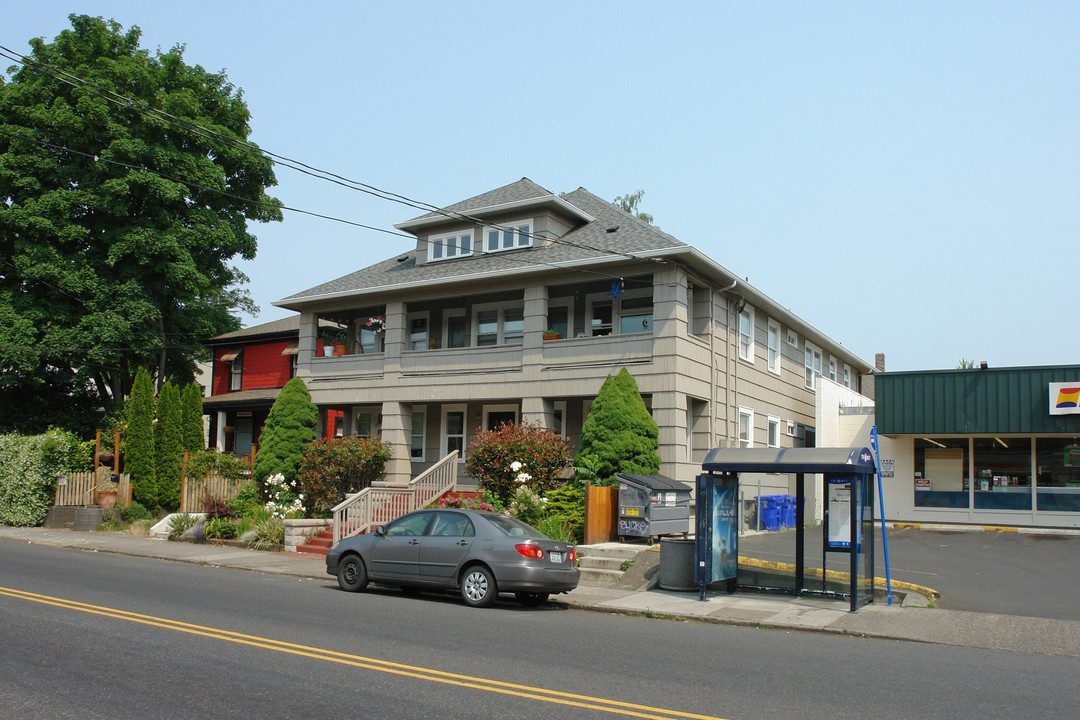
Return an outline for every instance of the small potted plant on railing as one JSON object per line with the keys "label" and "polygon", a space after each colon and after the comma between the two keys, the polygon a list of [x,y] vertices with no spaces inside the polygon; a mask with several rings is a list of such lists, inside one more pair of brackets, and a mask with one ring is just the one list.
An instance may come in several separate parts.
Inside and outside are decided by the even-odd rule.
{"label": "small potted plant on railing", "polygon": [[328,332],[323,334],[323,355],[328,357],[335,355],[342,355],[346,354],[346,334],[343,332]]}
{"label": "small potted plant on railing", "polygon": [[548,328],[543,334],[543,340],[551,340],[560,339],[562,336],[558,330],[553,328]]}

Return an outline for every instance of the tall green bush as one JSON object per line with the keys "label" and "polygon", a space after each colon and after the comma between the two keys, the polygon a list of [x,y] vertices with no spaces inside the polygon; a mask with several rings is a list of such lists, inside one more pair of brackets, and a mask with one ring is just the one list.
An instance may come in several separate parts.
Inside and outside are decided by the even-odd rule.
{"label": "tall green bush", "polygon": [[185,387],[181,397],[181,441],[183,449],[191,453],[205,449],[204,418],[201,387],[193,381]]}
{"label": "tall green bush", "polygon": [[489,492],[505,506],[509,504],[519,486],[526,486],[541,495],[563,482],[559,477],[569,464],[570,454],[567,441],[539,424],[519,424],[505,423],[497,429],[480,432],[470,445],[467,456],[466,472],[477,479],[481,488]]}
{"label": "tall green bush", "polygon": [[306,446],[316,439],[318,419],[318,410],[311,400],[307,388],[301,378],[295,376],[283,387],[271,409],[260,437],[260,445],[255,459],[254,479],[261,484],[269,477],[276,474],[282,474],[287,482],[297,478],[300,461]]}
{"label": "tall green bush", "polygon": [[155,508],[159,506],[155,464],[155,446],[153,434],[153,423],[155,412],[155,403],[151,381],[146,369],[140,367],[136,374],[127,408],[127,426],[124,450],[124,471],[131,477],[132,498],[148,508]]}
{"label": "tall green bush", "polygon": [[69,432],[55,429],[39,435],[23,436],[15,434],[0,435],[0,524],[16,526],[36,526],[43,521],[53,501],[58,476],[67,472],[85,469],[78,438]]}
{"label": "tall green bush", "polygon": [[316,440],[304,451],[299,468],[298,484],[300,492],[304,494],[306,507],[310,513],[325,513],[344,499],[347,493],[355,493],[369,486],[384,473],[385,464],[391,459],[391,445],[374,438],[364,438],[355,436],[335,437]]}
{"label": "tall green bush", "polygon": [[580,446],[574,461],[575,470],[580,469],[584,475],[594,475],[600,484],[614,484],[614,475],[618,473],[655,474],[659,472],[661,461],[659,454],[658,429],[641,396],[636,382],[624,367],[617,374],[606,379],[593,403],[582,429]]}
{"label": "tall green bush", "polygon": [[181,408],[179,390],[168,380],[163,385],[157,401],[156,420],[154,427],[155,453],[155,473],[159,505],[179,509],[181,486],[182,448]]}

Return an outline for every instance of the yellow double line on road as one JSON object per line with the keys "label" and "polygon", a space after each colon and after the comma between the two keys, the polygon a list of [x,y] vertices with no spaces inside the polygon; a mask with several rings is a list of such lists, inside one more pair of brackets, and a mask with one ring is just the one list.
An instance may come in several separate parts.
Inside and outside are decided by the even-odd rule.
{"label": "yellow double line on road", "polygon": [[563,705],[603,711],[620,715],[658,720],[670,720],[674,718],[687,718],[697,720],[722,720],[715,717],[636,704],[457,674],[286,642],[120,610],[0,586],[0,595],[131,622],[339,664],[423,680]]}

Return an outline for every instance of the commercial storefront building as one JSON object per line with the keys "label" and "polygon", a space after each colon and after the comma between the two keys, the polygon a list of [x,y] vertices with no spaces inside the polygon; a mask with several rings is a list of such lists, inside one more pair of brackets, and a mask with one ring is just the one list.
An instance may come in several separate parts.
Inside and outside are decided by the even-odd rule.
{"label": "commercial storefront building", "polygon": [[875,373],[876,421],[881,443],[887,519],[914,521],[1071,528],[1080,526],[1080,365]]}

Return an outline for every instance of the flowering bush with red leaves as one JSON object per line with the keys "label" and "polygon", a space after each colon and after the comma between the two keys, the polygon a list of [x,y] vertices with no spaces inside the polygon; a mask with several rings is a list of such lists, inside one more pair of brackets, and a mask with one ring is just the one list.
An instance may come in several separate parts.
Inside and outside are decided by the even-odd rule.
{"label": "flowering bush with red leaves", "polygon": [[560,475],[570,462],[569,442],[537,424],[519,424],[505,423],[494,430],[480,432],[470,444],[467,455],[466,472],[477,479],[481,488],[489,492],[505,506],[509,505],[518,487],[526,487],[541,495],[564,482]]}
{"label": "flowering bush with red leaves", "polygon": [[389,443],[382,442],[379,438],[364,438],[353,435],[346,437],[333,437],[316,440],[305,448],[298,471],[298,489],[304,496],[308,513],[326,513],[343,500],[347,493],[355,493],[369,486],[383,474],[386,462],[391,458],[391,448]]}

